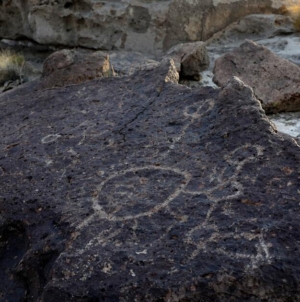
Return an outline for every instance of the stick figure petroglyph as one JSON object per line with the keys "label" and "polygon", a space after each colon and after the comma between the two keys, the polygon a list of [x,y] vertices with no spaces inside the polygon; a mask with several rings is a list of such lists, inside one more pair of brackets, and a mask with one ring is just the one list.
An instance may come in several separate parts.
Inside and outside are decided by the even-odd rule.
{"label": "stick figure petroglyph", "polygon": [[[180,229],[180,239],[183,244],[189,247],[183,256],[190,262],[202,253],[218,253],[234,258],[250,259],[246,269],[254,269],[262,261],[271,261],[272,257],[270,253],[262,231],[255,234],[245,231],[220,230],[220,226],[216,213],[221,211],[229,217],[235,215],[231,205],[244,196],[244,185],[240,180],[240,175],[246,164],[255,163],[264,151],[262,146],[251,144],[245,144],[227,153],[220,159],[222,166],[209,166],[210,170],[202,177],[194,177],[193,172],[179,168],[176,164],[167,166],[157,165],[148,165],[128,168],[111,173],[98,185],[92,199],[93,214],[82,221],[76,228],[78,234],[89,228],[89,239],[83,251],[88,251],[91,247],[111,245],[117,250],[134,250],[136,255],[147,255],[149,248],[165,241],[176,228]],[[199,105],[187,106],[183,113],[187,121],[176,138],[172,141],[169,149],[173,150],[186,134],[189,128],[195,121],[199,121],[203,115],[211,110],[214,104],[209,100]],[[242,250],[229,250],[222,245],[227,240],[242,240],[251,241],[256,249],[257,253],[249,252]],[[90,231],[90,226],[94,224],[105,225],[105,229]],[[191,203],[195,210],[200,209],[199,217],[195,217],[197,211],[190,210]],[[129,228],[124,236],[125,226]],[[168,155],[166,151],[162,158]],[[143,232],[142,236],[139,231]]]}
{"label": "stick figure petroglyph", "polygon": [[[267,245],[264,240],[263,233],[259,233],[255,235],[247,233],[220,233],[218,227],[218,223],[214,218],[214,212],[220,206],[224,208],[230,206],[230,202],[239,198],[243,195],[243,186],[238,179],[238,175],[246,163],[255,162],[257,156],[263,154],[263,150],[260,146],[246,145],[236,149],[223,159],[235,169],[231,176],[225,176],[227,167],[219,171],[213,170],[210,176],[211,186],[200,188],[196,191],[188,189],[193,176],[187,172],[174,167],[152,166],[152,165],[127,169],[113,174],[106,178],[97,188],[98,193],[93,199],[93,206],[94,214],[80,224],[78,230],[82,229],[97,220],[106,221],[111,228],[99,234],[88,243],[86,247],[97,244],[105,244],[105,240],[118,236],[123,230],[113,230],[116,223],[130,221],[134,224],[139,225],[151,220],[155,216],[162,212],[167,213],[171,218],[163,234],[157,233],[153,238],[152,243],[163,240],[173,228],[180,224],[184,226],[185,232],[182,236],[185,243],[194,246],[194,250],[187,259],[191,260],[196,258],[200,252],[209,252],[211,242],[217,243],[228,238],[255,240],[257,248],[257,255],[255,256],[237,251],[233,252],[218,248],[212,252],[226,254],[232,257],[249,259],[249,268],[255,268],[261,260],[271,260]],[[178,221],[178,210],[172,206],[175,200],[180,199],[182,195],[195,197],[200,196],[205,196],[209,203],[207,211],[203,220],[186,227],[184,221],[190,220],[188,216]],[[147,254],[147,248],[141,243],[132,238],[127,240],[126,247],[136,245],[137,253],[143,250]],[[250,151],[253,155],[242,159],[237,156],[242,149]],[[186,206],[182,202],[182,207]]]}

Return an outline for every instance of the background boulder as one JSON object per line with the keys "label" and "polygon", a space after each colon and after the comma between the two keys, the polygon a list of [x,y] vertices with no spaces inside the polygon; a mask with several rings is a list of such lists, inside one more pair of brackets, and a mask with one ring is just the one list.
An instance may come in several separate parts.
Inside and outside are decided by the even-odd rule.
{"label": "background boulder", "polygon": [[53,53],[44,61],[43,72],[41,82],[41,86],[44,88],[61,87],[73,84],[77,84],[97,78],[111,76],[113,75],[113,71],[109,61],[109,56],[101,51],[91,52],[83,52],[71,50],[62,50]]}
{"label": "background boulder", "polygon": [[166,53],[165,58],[172,58],[175,64],[177,70],[182,78],[200,80],[200,72],[206,70],[209,65],[209,59],[205,44],[206,43],[199,41],[201,42],[187,43],[183,44],[179,44],[173,47]]}
{"label": "background boulder", "polygon": [[289,61],[277,56],[265,47],[248,40],[239,47],[217,59],[214,68],[214,82],[220,86],[225,85],[232,76],[237,76],[248,85],[252,87],[256,96],[262,103],[263,108],[269,113],[274,113],[284,111],[296,111],[300,110],[300,67]]}

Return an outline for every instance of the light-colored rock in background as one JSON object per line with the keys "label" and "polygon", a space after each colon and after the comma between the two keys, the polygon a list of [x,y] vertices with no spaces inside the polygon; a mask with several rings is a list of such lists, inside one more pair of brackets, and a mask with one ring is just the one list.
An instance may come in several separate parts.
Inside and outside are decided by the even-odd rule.
{"label": "light-colored rock in background", "polygon": [[277,55],[290,61],[299,66],[300,66],[300,34],[294,34],[296,35],[280,36],[275,36],[269,39],[265,39],[258,41],[257,42],[257,43],[266,47],[276,54]]}
{"label": "light-colored rock in background", "polygon": [[[291,18],[287,16],[267,14],[269,15],[250,15],[240,19],[240,20],[229,25],[229,26],[217,33],[210,39],[206,41],[206,45],[210,59],[210,67],[205,71],[201,73],[202,79],[198,86],[207,86],[218,87],[212,80],[213,74],[212,70],[216,59],[238,47],[243,43],[245,39],[250,38],[258,44],[265,46],[281,58],[284,58],[300,66],[300,34],[295,32]],[[283,112],[267,116],[274,123],[279,131],[300,139],[300,117],[299,112]]]}
{"label": "light-colored rock in background", "polygon": [[210,60],[210,65],[208,69],[201,73],[201,85],[208,86],[217,87],[212,80],[214,63],[216,59],[238,47],[243,43],[245,39],[250,39],[261,45],[265,46],[277,55],[283,58],[287,59],[300,66],[300,34],[295,32],[292,20],[289,16],[275,15],[274,14],[260,15],[255,14],[247,16],[231,24],[216,34],[211,38],[205,42]]}
{"label": "light-colored rock in background", "polygon": [[213,62],[220,56],[238,47],[243,43],[245,39],[250,39],[261,45],[263,45],[278,55],[295,63],[296,64],[300,65],[300,35],[296,33],[292,19],[288,16],[270,14],[266,15],[250,15],[240,19],[240,20],[231,24],[227,27],[214,35],[210,39],[205,42],[210,56],[210,60]]}
{"label": "light-colored rock in background", "polygon": [[[227,27],[214,35],[205,42],[211,62],[213,63],[210,66],[212,71],[215,60],[224,54],[238,47],[247,39],[254,41],[259,44],[265,45],[269,49],[281,57],[283,57],[292,61],[297,64],[295,53],[299,54],[298,47],[300,47],[300,37],[296,35],[292,20],[289,16],[275,15],[272,14],[268,15],[254,15],[250,15],[240,19],[240,20],[231,24]],[[298,59],[300,64],[300,56]]]}
{"label": "light-colored rock in background", "polygon": [[205,45],[205,43],[200,41],[200,42],[189,43],[179,44],[171,48],[167,53],[165,57],[173,58],[177,70],[180,74],[182,78],[185,78],[199,80],[200,78],[200,72],[206,70],[209,65],[209,59]]}
{"label": "light-colored rock in background", "polygon": [[115,73],[119,76],[130,75],[139,70],[150,70],[159,65],[159,62],[149,58],[138,52],[130,51],[112,51],[108,52],[110,60],[110,62]]}
{"label": "light-colored rock in background", "polygon": [[236,76],[240,78],[244,83],[252,87],[255,95],[262,103],[263,107],[267,113],[275,113],[285,111],[296,111],[300,110],[300,67],[287,60],[281,58],[277,56],[265,47],[257,44],[247,39],[241,46],[219,58],[216,60],[214,70],[214,81],[218,86],[223,86],[229,81],[231,77]]}
{"label": "light-colored rock in background", "polygon": [[225,45],[235,47],[237,42],[247,39],[256,40],[271,38],[275,36],[284,35],[290,34],[295,32],[295,31],[292,19],[288,16],[272,14],[267,14],[263,15],[259,14],[253,14],[242,18],[238,21],[231,24],[227,27],[215,34],[209,39],[206,42],[207,45],[214,46],[220,46]]}
{"label": "light-colored rock in background", "polygon": [[120,49],[133,50],[158,56],[168,49],[177,44],[185,42],[205,40],[231,23],[246,15],[256,13],[267,13],[279,11],[286,0],[281,2],[268,0],[164,0],[122,0],[105,0],[101,1],[95,0],[78,0],[74,1],[68,0],[29,0],[25,1],[15,0],[2,0],[0,4],[0,38],[19,39],[28,38],[42,44],[73,46],[80,46],[90,48],[106,50]]}
{"label": "light-colored rock in background", "polygon": [[75,52],[70,50],[64,49],[65,50],[58,51],[50,55],[45,61],[43,65],[43,75],[44,77],[48,76],[58,70],[63,69],[69,66],[74,63],[75,57]]}
{"label": "light-colored rock in background", "polygon": [[77,84],[97,78],[103,77],[112,76],[113,72],[110,64],[108,55],[100,51],[92,52],[83,52],[72,50],[63,50],[52,53],[44,62],[43,75],[41,79],[41,87],[45,88],[60,87],[67,86],[73,84]]}

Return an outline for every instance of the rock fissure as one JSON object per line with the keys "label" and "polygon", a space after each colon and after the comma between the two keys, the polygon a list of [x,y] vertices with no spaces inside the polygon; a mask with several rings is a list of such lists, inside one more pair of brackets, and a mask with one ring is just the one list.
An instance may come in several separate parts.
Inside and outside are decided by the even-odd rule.
{"label": "rock fissure", "polygon": [[118,132],[123,138],[123,141],[126,142],[126,135],[123,131],[127,128],[128,128],[128,126],[136,121],[139,117],[140,116],[155,102],[155,99],[153,100],[145,107],[138,113],[137,113],[135,117],[124,125]]}

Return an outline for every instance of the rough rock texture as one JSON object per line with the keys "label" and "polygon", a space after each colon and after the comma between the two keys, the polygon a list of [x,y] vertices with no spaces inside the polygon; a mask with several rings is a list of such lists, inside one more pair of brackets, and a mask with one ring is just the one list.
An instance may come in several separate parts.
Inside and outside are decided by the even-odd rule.
{"label": "rough rock texture", "polygon": [[187,43],[183,44],[179,44],[173,47],[167,52],[165,57],[170,58],[174,61],[177,70],[180,74],[182,78],[189,78],[199,80],[200,72],[208,68],[209,64],[209,59],[205,45],[205,43],[200,41],[201,42]]}
{"label": "rough rock texture", "polygon": [[114,74],[110,64],[108,55],[100,51],[89,53],[82,53],[77,51],[67,50],[62,50],[53,53],[46,59],[43,65],[43,76],[41,81],[41,85],[43,88],[62,87],[73,84],[77,84],[97,78],[111,76]]}
{"label": "rough rock texture", "polygon": [[229,24],[248,14],[273,12],[278,11],[287,0],[203,0],[133,0],[105,0],[101,1],[97,0],[29,0],[25,1],[15,0],[1,0],[0,5],[0,37],[12,39],[19,39],[28,38],[42,44],[59,44],[73,46],[80,46],[105,50],[120,49],[134,50],[159,55],[164,51],[179,43],[193,41],[205,40]]}
{"label": "rough rock texture", "polygon": [[277,14],[259,15],[256,14],[247,16],[232,24],[231,24],[223,30],[217,33],[211,38],[205,42],[210,60],[210,65],[208,69],[201,73],[201,80],[200,85],[204,85],[216,87],[216,84],[212,81],[213,77],[213,69],[216,59],[240,46],[246,39],[250,39],[261,45],[265,46],[280,57],[287,59],[300,66],[300,55],[299,51],[300,47],[300,40],[299,33],[296,34],[292,20],[289,16],[275,15]]}
{"label": "rough rock texture", "polygon": [[300,238],[299,171],[300,149],[295,141],[276,132],[250,89],[237,79],[233,79],[222,89],[191,90],[176,83],[178,78],[174,65],[165,63],[152,71],[141,71],[129,77],[97,79],[80,85],[33,92],[28,87],[5,93],[0,98],[0,129],[2,136],[0,143],[0,292],[3,301],[83,302],[100,301],[202,301],[206,302],[229,301],[271,301],[277,302],[300,301]]}
{"label": "rough rock texture", "polygon": [[211,38],[206,41],[206,45],[215,45],[219,47],[226,45],[228,48],[228,45],[235,44],[239,41],[242,41],[246,39],[259,40],[270,38],[277,36],[286,36],[295,32],[293,21],[290,16],[281,15],[275,14],[269,14],[263,15],[257,14],[253,14],[244,17],[228,26],[215,34]]}
{"label": "rough rock texture", "polygon": [[277,56],[265,47],[257,44],[247,39],[240,47],[225,55],[216,60],[214,70],[214,81],[217,85],[222,86],[233,76],[237,76],[248,85],[252,87],[256,96],[262,103],[263,108],[269,113],[274,113],[284,111],[296,111],[300,110],[300,67],[287,60],[281,58]]}
{"label": "rough rock texture", "polygon": [[129,75],[130,75],[137,71],[142,70],[150,70],[159,65],[159,62],[149,58],[138,52],[128,51],[110,51],[109,54],[109,59],[115,73],[120,76]]}
{"label": "rough rock texture", "polygon": [[261,15],[255,14],[253,15],[249,15],[231,24],[224,29],[214,35],[209,39],[205,43],[211,63],[209,68],[212,70],[216,59],[238,47],[247,39],[253,40],[258,44],[263,45],[279,56],[289,60],[300,66],[300,55],[298,50],[300,47],[300,36],[296,33],[292,19],[288,16],[284,16],[276,14]]}

